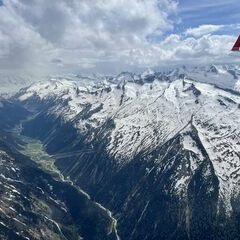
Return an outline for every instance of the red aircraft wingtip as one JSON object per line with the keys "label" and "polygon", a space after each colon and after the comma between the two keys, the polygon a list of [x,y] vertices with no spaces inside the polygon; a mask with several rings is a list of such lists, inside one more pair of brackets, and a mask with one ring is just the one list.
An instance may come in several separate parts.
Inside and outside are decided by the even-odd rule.
{"label": "red aircraft wingtip", "polygon": [[240,36],[239,36],[236,42],[231,50],[232,51],[240,51]]}
{"label": "red aircraft wingtip", "polygon": [[240,48],[237,48],[235,47],[230,50],[232,51],[240,51]]}

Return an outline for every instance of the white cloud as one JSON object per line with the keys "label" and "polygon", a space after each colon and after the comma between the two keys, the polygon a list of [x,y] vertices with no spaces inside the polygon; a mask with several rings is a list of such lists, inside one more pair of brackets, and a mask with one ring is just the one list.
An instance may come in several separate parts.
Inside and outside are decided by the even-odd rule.
{"label": "white cloud", "polygon": [[199,38],[189,37],[186,38],[182,36],[176,34],[172,34],[165,39],[161,43],[149,46],[145,48],[137,49],[132,50],[131,52],[127,52],[125,58],[129,60],[129,64],[136,65],[144,67],[145,66],[167,66],[171,64],[203,64],[213,62],[230,62],[234,61],[233,57],[231,56],[230,51],[232,44],[235,40],[235,37],[226,35],[205,35]]}
{"label": "white cloud", "polygon": [[209,60],[217,60],[226,56],[234,37],[225,35],[221,36],[205,35],[207,33],[214,32],[214,25],[201,26],[195,29],[187,29],[188,35],[173,34],[155,43],[147,41],[153,36],[158,39],[162,34],[174,29],[174,23],[172,16],[176,17],[178,5],[175,0],[80,0],[3,0],[4,5],[0,7],[0,69],[16,69],[36,71],[62,71],[99,72],[110,73],[125,70],[133,70],[150,66],[165,65],[175,63]]}
{"label": "white cloud", "polygon": [[186,30],[185,34],[188,35],[196,37],[198,37],[202,36],[206,34],[213,33],[217,31],[218,31],[224,27],[224,25],[213,25],[207,24],[209,25],[202,25],[198,27],[194,28],[190,28]]}
{"label": "white cloud", "polygon": [[93,66],[98,63],[113,58],[118,52],[147,44],[147,36],[157,31],[160,33],[173,27],[173,24],[169,18],[169,14],[175,12],[177,7],[177,2],[170,0],[154,0],[150,1],[146,0],[141,1],[135,0],[52,0],[35,0],[31,1],[23,0],[4,0],[4,6],[0,7],[0,36],[1,40],[0,55],[0,60],[3,67],[11,67],[14,63],[14,67],[21,67],[31,64],[37,66],[44,64],[48,66],[57,62],[51,59],[57,59],[61,60],[63,64],[70,66]]}

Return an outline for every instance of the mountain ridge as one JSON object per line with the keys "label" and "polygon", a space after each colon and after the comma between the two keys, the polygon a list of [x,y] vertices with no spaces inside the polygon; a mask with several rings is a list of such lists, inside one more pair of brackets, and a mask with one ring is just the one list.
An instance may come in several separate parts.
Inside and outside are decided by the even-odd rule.
{"label": "mountain ridge", "polygon": [[[170,239],[172,230],[181,239],[186,239],[188,235],[192,239],[202,239],[205,230],[212,240],[218,231],[226,237],[237,236],[237,227],[239,213],[236,206],[240,200],[239,191],[240,176],[239,147],[239,128],[240,124],[239,111],[240,97],[237,91],[223,89],[212,84],[202,83],[181,75],[175,80],[153,78],[151,81],[139,82],[128,81],[121,76],[121,81],[105,81],[101,83],[90,83],[88,87],[80,82],[65,80],[54,80],[49,82],[39,83],[21,91],[15,98],[20,104],[35,111],[39,114],[30,121],[25,123],[23,133],[40,139],[44,142],[48,152],[58,156],[55,163],[62,173],[112,211],[118,218],[120,236],[124,238],[137,239],[145,234],[146,239]],[[145,224],[150,227],[152,233],[147,233],[141,230]],[[160,215],[168,224],[168,228],[159,220]],[[227,230],[228,224],[233,228],[233,232]],[[181,222],[179,230],[175,230],[179,221]],[[176,213],[181,205],[180,216]],[[151,219],[149,214],[156,210]],[[36,128],[40,123],[44,128]],[[203,205],[206,209],[201,212]],[[184,222],[181,216],[185,216]],[[157,226],[153,230],[151,226]],[[214,222],[217,230],[213,227]]]}

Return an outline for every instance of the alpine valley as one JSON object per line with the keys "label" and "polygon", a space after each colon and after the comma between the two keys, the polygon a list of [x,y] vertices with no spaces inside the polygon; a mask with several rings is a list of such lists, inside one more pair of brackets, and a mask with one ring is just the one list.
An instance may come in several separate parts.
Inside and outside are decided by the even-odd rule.
{"label": "alpine valley", "polygon": [[235,240],[240,239],[240,67],[236,65],[212,65],[199,67],[180,67],[170,71],[157,72],[148,70],[141,74],[125,72],[115,76],[88,76],[72,75],[56,77],[43,81],[27,80],[30,85],[8,95],[4,94],[0,101],[0,239],[68,239],[105,240],[109,239],[124,240],[218,240],[222,239]]}

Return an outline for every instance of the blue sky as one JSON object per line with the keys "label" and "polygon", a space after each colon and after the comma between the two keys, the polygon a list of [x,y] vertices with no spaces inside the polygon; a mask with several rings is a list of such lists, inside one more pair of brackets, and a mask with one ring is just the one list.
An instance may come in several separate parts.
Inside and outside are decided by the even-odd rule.
{"label": "blue sky", "polygon": [[96,0],[50,0],[0,0],[0,70],[9,70],[49,72],[57,72],[100,73],[109,74],[124,71],[134,71],[151,67],[165,67],[186,64],[195,64],[226,63],[239,62],[239,55],[230,53],[231,48],[240,32],[240,6],[238,0],[202,0],[198,1],[190,0]]}
{"label": "blue sky", "polygon": [[[229,24],[235,24],[240,22],[240,2],[237,0],[218,0],[214,1],[210,0],[202,0],[198,1],[190,0],[179,0],[179,13],[182,23],[181,21],[180,27],[183,28],[196,27],[203,24],[217,24],[215,25],[222,24],[226,25]],[[233,32],[233,34],[239,34]]]}

